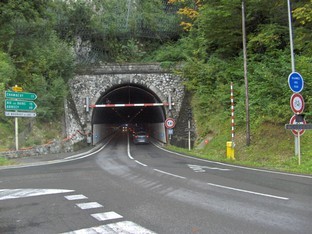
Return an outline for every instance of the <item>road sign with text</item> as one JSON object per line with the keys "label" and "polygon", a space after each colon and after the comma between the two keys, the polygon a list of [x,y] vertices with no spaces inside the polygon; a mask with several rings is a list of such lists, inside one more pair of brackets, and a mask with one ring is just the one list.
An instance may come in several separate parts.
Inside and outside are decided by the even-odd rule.
{"label": "road sign with text", "polygon": [[304,85],[304,81],[301,75],[297,72],[293,72],[289,75],[288,79],[288,83],[291,90],[296,93],[300,93],[303,89]]}
{"label": "road sign with text", "polygon": [[37,106],[33,101],[28,101],[10,100],[5,100],[5,109],[8,110],[13,110],[30,111],[34,110],[38,107]]}
{"label": "road sign with text", "polygon": [[36,113],[34,112],[12,112],[6,111],[5,114],[5,116],[10,117],[36,117]]}
{"label": "road sign with text", "polygon": [[35,93],[19,92],[6,91],[5,94],[5,98],[17,99],[28,100],[33,100],[37,99],[37,95]]}

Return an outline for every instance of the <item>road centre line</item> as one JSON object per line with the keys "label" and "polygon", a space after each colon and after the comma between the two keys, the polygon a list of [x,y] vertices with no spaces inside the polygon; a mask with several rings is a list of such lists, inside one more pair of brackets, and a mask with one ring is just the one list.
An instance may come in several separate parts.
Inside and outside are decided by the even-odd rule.
{"label": "road centre line", "polygon": [[269,194],[262,193],[246,190],[236,188],[232,187],[225,186],[211,183],[207,183],[208,185],[221,188],[235,191],[240,192],[247,193],[255,195],[263,196],[277,199],[284,200],[289,200],[289,198],[285,197],[277,196]]}
{"label": "road centre line", "polygon": [[263,169],[252,168],[236,165],[213,161],[206,159],[197,158],[179,153],[168,150],[161,147],[156,144],[153,143],[156,147],[166,152],[180,156],[187,158],[192,159],[199,161],[212,163],[229,167],[236,168],[253,171],[263,172],[267,173],[283,175],[296,177],[312,179],[312,176],[307,175],[293,174],[284,172],[272,171],[267,170]]}
{"label": "road centre line", "polygon": [[186,177],[184,177],[170,173],[160,170],[156,169],[154,169],[155,171],[168,175],[183,179],[186,179]]}

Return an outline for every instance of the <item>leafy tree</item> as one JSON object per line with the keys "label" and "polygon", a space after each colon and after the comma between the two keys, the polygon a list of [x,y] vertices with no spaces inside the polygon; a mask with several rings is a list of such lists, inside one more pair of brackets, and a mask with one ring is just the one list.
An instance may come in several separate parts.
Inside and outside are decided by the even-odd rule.
{"label": "leafy tree", "polygon": [[[230,81],[234,82],[235,89],[236,117],[237,124],[243,126],[245,115],[245,106],[243,72],[241,16],[241,0],[227,1],[210,1],[204,2],[195,21],[193,22],[190,32],[176,43],[164,46],[155,56],[159,61],[184,62],[182,68],[179,72],[185,79],[187,88],[193,92],[193,103],[196,109],[195,113],[198,125],[203,127],[199,135],[205,135],[215,127],[206,125],[208,116],[215,115],[224,120],[228,119],[227,115],[230,102],[228,95]],[[287,122],[291,113],[289,106],[289,98],[291,94],[287,82],[287,78],[291,70],[290,65],[289,40],[287,2],[281,0],[273,1],[266,0],[262,1],[252,0],[247,2],[246,8],[247,16],[246,24],[247,28],[248,69],[251,119],[254,126],[257,126],[263,122],[283,123]],[[308,65],[310,60],[307,55],[311,55],[310,32],[310,18],[309,10],[311,6],[311,1],[297,1],[293,6],[295,19],[301,19],[305,22],[295,21],[295,45],[297,56],[297,68],[302,71],[307,85],[311,83],[311,69]],[[311,106],[310,88],[306,87],[303,92],[306,102],[306,107]]]}
{"label": "leafy tree", "polygon": [[[4,93],[7,89],[9,86],[10,81],[15,78],[16,74],[16,70],[9,56],[5,53],[0,50],[0,93],[3,95],[0,95],[0,103],[4,104]],[[1,121],[5,121],[4,113],[5,112],[1,111],[0,116]]]}
{"label": "leafy tree", "polygon": [[199,9],[202,7],[203,3],[203,1],[201,0],[191,0],[187,1],[183,0],[168,0],[168,3],[171,4],[176,4],[180,6],[179,10],[176,12],[180,15],[184,17],[183,18],[180,24],[183,28],[186,31],[190,31],[193,25],[194,20],[198,17],[199,13]]}
{"label": "leafy tree", "polygon": [[[53,28],[54,16],[50,10],[53,6],[53,2],[36,0],[32,1],[11,1],[1,2],[0,7],[2,13],[0,19],[2,26],[0,29],[0,47],[9,57],[17,74],[7,81],[6,88],[11,87],[17,84],[21,86],[27,91],[36,92],[38,95],[38,118],[44,119],[49,116],[49,120],[60,118],[60,112],[57,108],[62,109],[62,104],[66,94],[67,86],[59,86],[59,95],[53,95],[45,101],[53,92],[54,83],[60,83],[59,79],[63,79],[63,84],[66,84],[67,80],[73,75],[73,54],[69,46],[57,37]],[[41,109],[47,109],[46,115],[41,115]],[[42,82],[37,83],[39,76]]]}

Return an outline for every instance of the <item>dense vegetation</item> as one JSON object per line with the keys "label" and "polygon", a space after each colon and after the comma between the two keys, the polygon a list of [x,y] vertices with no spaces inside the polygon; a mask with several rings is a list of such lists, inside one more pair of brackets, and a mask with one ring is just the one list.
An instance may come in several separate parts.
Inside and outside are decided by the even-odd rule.
{"label": "dense vegetation", "polygon": [[[230,111],[230,82],[234,82],[235,92],[235,112],[238,144],[244,145],[244,135],[246,119],[245,104],[245,89],[243,65],[242,24],[242,0],[185,0],[123,1],[111,0],[83,1],[7,0],[0,3],[0,93],[16,84],[21,85],[24,89],[38,94],[38,119],[45,121],[53,121],[60,118],[63,112],[63,100],[67,93],[66,83],[73,76],[75,69],[97,63],[114,62],[160,62],[165,66],[180,65],[176,72],[185,78],[185,85],[193,94],[194,114],[198,131],[198,142],[211,134],[217,139],[221,136],[224,143],[227,134],[229,141]],[[282,130],[292,114],[289,105],[289,100],[292,93],[288,86],[287,79],[291,69],[287,0],[247,0],[246,5],[246,21],[250,116],[252,132],[252,145],[258,144],[262,129],[282,129],[279,135],[271,137],[276,138],[285,135],[282,154],[292,156],[292,147],[286,146],[291,138],[291,132]],[[311,122],[312,102],[312,33],[312,0],[292,0],[296,70],[304,77],[305,87],[302,92],[306,105],[305,112],[307,122]],[[0,112],[1,123],[11,122]],[[217,150],[226,146],[216,146]]]}

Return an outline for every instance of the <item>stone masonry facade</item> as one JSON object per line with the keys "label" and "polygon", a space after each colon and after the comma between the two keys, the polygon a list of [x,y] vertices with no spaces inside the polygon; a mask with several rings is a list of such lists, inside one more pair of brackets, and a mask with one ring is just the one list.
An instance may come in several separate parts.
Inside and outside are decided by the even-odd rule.
{"label": "stone masonry facade", "polygon": [[[88,97],[90,101],[90,104],[95,104],[100,97],[108,90],[117,85],[135,84],[144,87],[157,95],[161,102],[167,102],[169,94],[170,93],[173,101],[175,104],[173,109],[169,114],[166,107],[166,115],[177,119],[182,106],[182,100],[184,99],[185,91],[181,78],[169,71],[163,69],[157,64],[111,64],[103,66],[96,67],[81,71],[69,82],[70,92],[70,96],[65,104],[66,116],[66,125],[67,135],[70,136],[74,134],[78,131],[87,133],[87,132],[91,131],[91,124],[92,108],[88,114],[85,108],[85,98]],[[80,136],[72,139],[75,141],[81,141],[84,137],[83,135],[78,135]]]}

